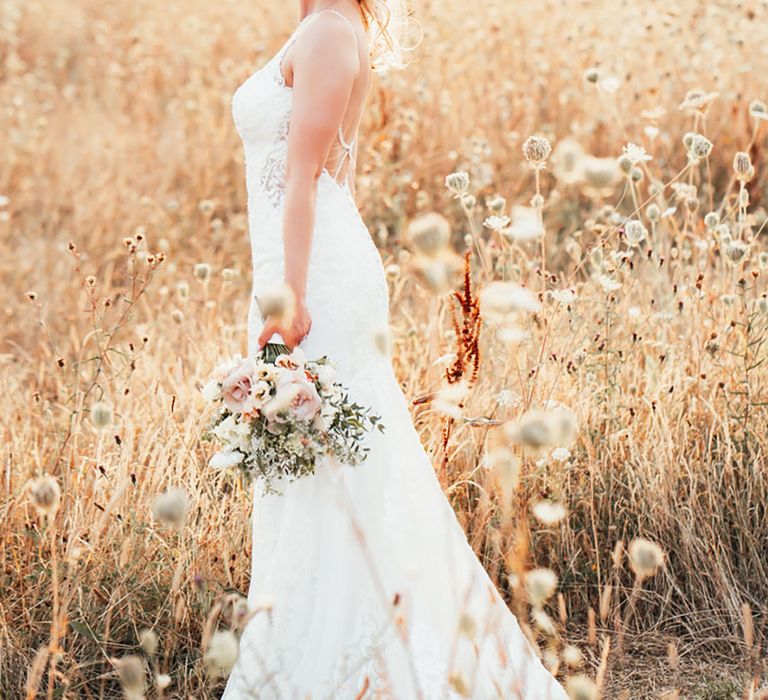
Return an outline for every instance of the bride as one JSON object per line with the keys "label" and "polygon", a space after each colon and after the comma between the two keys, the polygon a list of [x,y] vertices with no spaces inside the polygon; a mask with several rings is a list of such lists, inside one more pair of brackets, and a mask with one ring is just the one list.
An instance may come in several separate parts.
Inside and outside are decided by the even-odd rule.
{"label": "bride", "polygon": [[[254,492],[252,569],[248,602],[262,609],[249,620],[241,636],[239,658],[230,676],[222,699],[443,700],[449,698],[561,700],[567,695],[543,665],[473,552],[423,450],[382,340],[388,325],[388,290],[380,257],[355,205],[354,184],[358,129],[372,77],[371,62],[381,44],[390,56],[397,55],[397,42],[386,22],[399,10],[394,0],[300,0],[301,21],[280,51],[239,87],[233,98],[233,116],[244,145],[254,294],[249,314],[249,354],[254,354],[276,333],[291,347],[300,344],[309,359],[326,355],[337,364],[338,379],[350,390],[350,398],[381,416],[386,431],[367,435],[368,457],[359,467],[322,465],[315,475],[281,485],[282,494]],[[279,285],[288,285],[296,299],[291,321],[261,316],[257,299]]]}

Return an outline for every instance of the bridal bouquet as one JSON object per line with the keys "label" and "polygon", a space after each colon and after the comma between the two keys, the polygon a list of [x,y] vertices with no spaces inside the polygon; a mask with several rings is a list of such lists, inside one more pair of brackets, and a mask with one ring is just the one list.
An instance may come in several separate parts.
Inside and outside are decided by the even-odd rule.
{"label": "bridal bouquet", "polygon": [[323,457],[333,457],[346,464],[357,465],[363,461],[367,449],[361,443],[365,432],[374,428],[384,431],[379,417],[349,399],[345,389],[336,379],[335,369],[326,357],[310,362],[298,346],[291,352],[286,346],[269,343],[254,357],[244,358],[237,356],[218,365],[203,390],[205,400],[219,407],[205,438],[218,440],[223,447],[208,462],[215,469],[239,468],[248,479],[259,479],[264,482],[265,492],[275,492],[273,481],[282,477],[291,480],[314,473],[318,460]]}

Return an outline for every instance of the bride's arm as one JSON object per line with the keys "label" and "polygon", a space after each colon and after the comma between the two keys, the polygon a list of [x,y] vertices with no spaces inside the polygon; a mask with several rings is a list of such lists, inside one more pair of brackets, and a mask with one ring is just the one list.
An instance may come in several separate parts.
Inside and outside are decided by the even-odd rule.
{"label": "bride's arm", "polygon": [[290,348],[305,336],[311,323],[304,302],[315,212],[317,183],[346,110],[359,65],[355,36],[341,19],[330,13],[314,19],[294,45],[292,65],[293,78],[292,111],[288,137],[283,224],[285,280],[296,296],[297,306],[293,322],[287,329],[268,319],[259,340],[260,347],[266,343],[274,332],[279,332]]}

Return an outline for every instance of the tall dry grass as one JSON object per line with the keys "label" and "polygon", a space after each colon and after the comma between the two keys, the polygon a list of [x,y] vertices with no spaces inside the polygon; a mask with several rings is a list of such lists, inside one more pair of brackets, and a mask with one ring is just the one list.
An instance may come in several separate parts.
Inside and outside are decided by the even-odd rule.
{"label": "tall dry grass", "polygon": [[[543,565],[558,572],[561,597],[547,608],[558,621],[560,641],[580,645],[606,697],[656,697],[688,682],[690,697],[756,697],[768,621],[766,418],[765,124],[750,103],[767,97],[766,3],[463,2],[422,2],[423,43],[408,71],[378,78],[362,136],[357,198],[391,277],[393,358],[424,443],[477,552],[504,591],[514,597],[508,574]],[[249,280],[242,158],[228,103],[236,86],[278,48],[293,24],[291,3],[179,3],[7,0],[0,5],[0,235],[3,241],[2,432],[0,696],[13,698],[67,691],[69,697],[111,697],[119,693],[113,660],[136,652],[141,629],[154,628],[160,641],[151,669],[174,677],[165,697],[214,697],[214,686],[199,656],[205,620],[223,593],[248,588],[248,495],[233,482],[209,477],[198,386],[218,356],[244,349]],[[515,280],[537,293],[543,309],[518,319],[525,338],[517,341],[486,316],[481,329],[479,374],[453,421],[431,400],[457,347],[448,298],[418,284],[413,253],[403,246],[407,224],[420,214],[434,211],[449,219],[454,250],[472,249],[475,290],[499,279]],[[578,440],[565,452],[533,456],[526,451],[513,486],[486,464],[507,438],[499,425],[549,401],[563,402],[579,418]],[[492,196],[500,217],[529,202],[538,188],[546,237],[528,243],[483,226]],[[150,511],[157,494],[182,484],[192,502],[183,529],[161,528]],[[624,550],[638,536],[658,543],[666,553],[664,568],[639,584]],[[39,516],[28,499],[27,481],[43,472],[53,475],[63,491],[54,517]],[[532,171],[520,152],[525,139],[537,132],[556,146],[545,170]],[[550,527],[530,517],[530,507],[541,500],[564,504],[568,517]],[[654,159],[616,173],[616,159],[628,141],[641,144]],[[691,163],[682,137],[690,130],[714,143],[711,154]],[[443,184],[451,171],[469,172],[469,196],[456,198]],[[756,172],[740,185],[732,167],[736,151],[748,152]],[[637,219],[648,233],[638,248],[627,241],[626,220]],[[707,671],[724,657],[733,678],[707,678]],[[688,90],[718,94],[682,108]],[[655,671],[635,677],[636,659]],[[589,157],[567,150],[570,137]]]}

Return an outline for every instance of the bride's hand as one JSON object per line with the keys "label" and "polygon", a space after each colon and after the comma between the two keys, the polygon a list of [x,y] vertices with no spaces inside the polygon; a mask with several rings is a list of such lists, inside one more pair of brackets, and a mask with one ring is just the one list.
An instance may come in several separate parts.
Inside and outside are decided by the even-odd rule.
{"label": "bride's hand", "polygon": [[266,319],[264,327],[258,339],[258,345],[259,349],[263,348],[275,333],[279,334],[288,348],[292,350],[296,346],[306,337],[310,330],[312,322],[303,297],[297,297],[295,301],[295,310],[291,320],[287,323],[281,319],[270,317]]}

